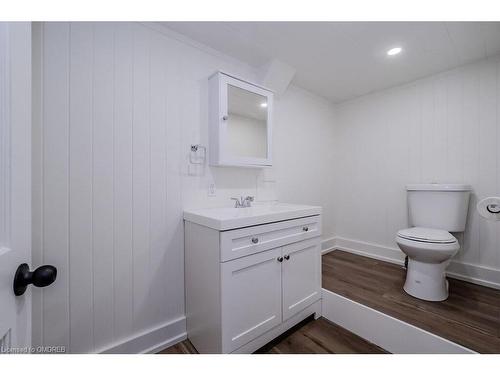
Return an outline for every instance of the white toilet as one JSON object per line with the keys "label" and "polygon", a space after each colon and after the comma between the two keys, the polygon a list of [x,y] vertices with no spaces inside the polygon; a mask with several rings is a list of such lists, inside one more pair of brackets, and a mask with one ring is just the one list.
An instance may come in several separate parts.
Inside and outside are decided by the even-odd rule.
{"label": "white toilet", "polygon": [[471,186],[467,185],[451,184],[416,184],[407,186],[407,192],[410,228],[400,230],[397,234],[396,241],[401,250],[408,256],[408,266],[404,290],[409,294],[420,299],[431,301],[442,301],[448,298],[448,283],[445,277],[445,270],[451,259],[460,248],[458,241],[450,232],[463,232],[465,228]]}

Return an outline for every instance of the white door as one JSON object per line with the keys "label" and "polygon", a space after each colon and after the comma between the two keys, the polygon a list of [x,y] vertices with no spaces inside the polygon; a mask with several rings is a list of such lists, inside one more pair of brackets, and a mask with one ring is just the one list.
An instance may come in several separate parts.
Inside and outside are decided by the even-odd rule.
{"label": "white door", "polygon": [[221,264],[222,281],[222,347],[224,353],[231,352],[276,326],[282,322],[281,305],[281,267],[282,261],[281,248],[278,248],[227,262]]}
{"label": "white door", "polygon": [[282,247],[283,255],[282,277],[283,289],[283,321],[288,319],[308,306],[319,299],[321,295],[321,267],[320,246],[316,237],[312,239],[303,241]]}
{"label": "white door", "polygon": [[26,352],[31,342],[31,295],[28,289],[24,295],[16,297],[13,291],[14,275],[18,266],[23,263],[30,264],[31,252],[31,86],[31,23],[10,23],[0,22],[0,352]]}

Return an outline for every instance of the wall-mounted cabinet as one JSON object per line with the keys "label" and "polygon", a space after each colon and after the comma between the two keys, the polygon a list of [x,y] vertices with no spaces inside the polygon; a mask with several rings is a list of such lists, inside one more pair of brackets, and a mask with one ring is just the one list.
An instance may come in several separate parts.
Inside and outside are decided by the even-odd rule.
{"label": "wall-mounted cabinet", "polygon": [[273,108],[273,92],[254,84],[236,78],[221,72],[218,72],[209,78],[209,112],[210,164],[216,166],[264,167],[272,165],[272,130]]}

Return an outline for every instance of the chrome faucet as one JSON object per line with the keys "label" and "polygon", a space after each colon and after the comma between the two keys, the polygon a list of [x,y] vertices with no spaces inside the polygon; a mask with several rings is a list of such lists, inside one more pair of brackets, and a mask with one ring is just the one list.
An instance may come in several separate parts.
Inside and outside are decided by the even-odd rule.
{"label": "chrome faucet", "polygon": [[255,201],[253,196],[248,196],[244,198],[241,196],[239,199],[237,198],[232,197],[231,200],[235,200],[235,208],[242,208],[251,207],[251,202]]}

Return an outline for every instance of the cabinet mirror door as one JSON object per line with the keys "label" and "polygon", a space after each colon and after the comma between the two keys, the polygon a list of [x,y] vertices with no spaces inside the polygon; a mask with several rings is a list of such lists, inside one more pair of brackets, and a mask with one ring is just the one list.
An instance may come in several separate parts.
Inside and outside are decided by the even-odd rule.
{"label": "cabinet mirror door", "polygon": [[264,167],[272,165],[272,134],[273,112],[273,92],[258,85],[234,77],[221,72],[218,72],[209,78],[209,117],[210,129],[209,133],[210,143],[210,164],[214,166],[253,167]]}
{"label": "cabinet mirror door", "polygon": [[227,93],[228,106],[227,129],[227,153],[232,158],[251,158],[266,159],[268,155],[268,100],[267,96],[258,94],[230,84],[228,84]]}

